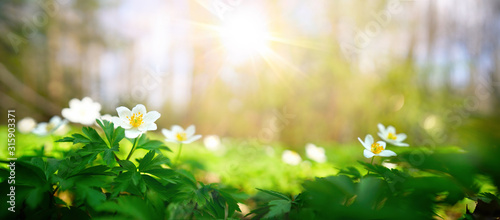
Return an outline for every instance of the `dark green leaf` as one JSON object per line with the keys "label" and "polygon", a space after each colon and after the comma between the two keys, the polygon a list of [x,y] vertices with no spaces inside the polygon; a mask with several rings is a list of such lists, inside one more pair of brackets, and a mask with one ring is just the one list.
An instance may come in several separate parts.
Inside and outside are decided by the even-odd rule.
{"label": "dark green leaf", "polygon": [[291,198],[290,198],[286,195],[282,193],[270,190],[267,190],[256,188],[258,190],[268,194],[276,197],[282,199],[286,200],[291,201]]}
{"label": "dark green leaf", "polygon": [[147,169],[150,165],[154,157],[155,153],[155,151],[154,150],[150,150],[140,161],[138,169],[140,170],[138,171],[143,171]]}
{"label": "dark green leaf", "polygon": [[137,170],[136,166],[130,161],[126,160],[122,160],[118,162],[121,166],[127,170],[134,172],[138,171]]}
{"label": "dark green leaf", "polygon": [[283,216],[286,213],[290,212],[291,204],[291,202],[287,200],[274,200],[268,203],[270,207],[269,212],[264,216],[267,218],[271,218]]}

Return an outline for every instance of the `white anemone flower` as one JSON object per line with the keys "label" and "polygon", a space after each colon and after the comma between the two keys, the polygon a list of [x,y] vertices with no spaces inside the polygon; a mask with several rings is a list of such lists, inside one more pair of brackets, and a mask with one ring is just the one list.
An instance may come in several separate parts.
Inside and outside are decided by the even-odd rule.
{"label": "white anemone flower", "polygon": [[305,148],[306,148],[306,153],[307,157],[319,163],[323,163],[326,162],[327,158],[325,154],[325,149],[321,147],[317,147],[317,146],[311,143],[308,143]]}
{"label": "white anemone flower", "polygon": [[97,102],[94,102],[90,97],[86,97],[81,100],[75,99],[71,99],[69,103],[69,108],[64,108],[62,111],[62,116],[71,122],[78,123],[89,126],[94,124],[95,122],[100,116],[101,105]]}
{"label": "white anemone flower", "polygon": [[385,150],[387,144],[383,141],[374,142],[374,141],[373,137],[369,134],[367,135],[366,135],[364,143],[358,136],[358,139],[365,148],[364,152],[364,156],[367,158],[371,158],[374,156],[387,157],[394,156],[398,155],[396,153],[390,150]]}
{"label": "white anemone flower", "polygon": [[201,135],[194,135],[195,133],[195,126],[193,125],[189,126],[185,131],[183,128],[178,125],[171,126],[171,130],[166,129],[162,129],[162,132],[166,138],[165,141],[170,142],[178,143],[187,144],[191,143],[201,138],[203,136]]}
{"label": "white anemone flower", "polygon": [[403,147],[407,147],[410,145],[402,142],[407,138],[407,135],[403,133],[398,134],[396,133],[396,129],[392,126],[385,127],[380,122],[378,125],[379,130],[378,135],[378,136],[388,143],[393,145],[396,146]]}
{"label": "white anemone flower", "polygon": [[302,159],[298,153],[294,151],[289,150],[285,150],[282,155],[282,161],[286,163],[295,166],[300,164],[302,160]]}
{"label": "white anemone flower", "polygon": [[141,104],[138,104],[131,110],[126,107],[122,106],[116,108],[118,115],[112,118],[112,122],[117,126],[119,126],[125,129],[125,136],[128,138],[136,138],[140,135],[148,131],[155,130],[158,128],[155,122],[161,115],[158,111],[153,111],[147,112],[145,106]]}
{"label": "white anemone flower", "polygon": [[221,142],[219,136],[215,135],[207,135],[203,140],[203,142],[205,146],[208,150],[215,151],[217,151],[220,147]]}
{"label": "white anemone flower", "polygon": [[[59,116],[54,116],[49,120],[48,124],[47,122],[42,122],[37,125],[32,131],[32,133],[33,133],[40,136],[45,136],[63,129],[69,121],[61,119]],[[62,132],[58,132],[59,134]]]}
{"label": "white anemone flower", "polygon": [[31,117],[27,117],[22,119],[17,123],[17,128],[19,132],[24,133],[28,133],[32,132],[32,131],[37,125],[36,121],[32,118]]}

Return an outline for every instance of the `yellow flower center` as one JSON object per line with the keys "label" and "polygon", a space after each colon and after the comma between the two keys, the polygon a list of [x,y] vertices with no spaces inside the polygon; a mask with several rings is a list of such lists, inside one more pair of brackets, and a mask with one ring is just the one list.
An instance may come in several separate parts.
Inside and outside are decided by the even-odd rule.
{"label": "yellow flower center", "polygon": [[177,140],[180,141],[185,141],[187,140],[186,135],[186,133],[184,132],[178,132],[176,135]]}
{"label": "yellow flower center", "polygon": [[390,139],[395,140],[397,139],[397,136],[396,135],[392,133],[388,133],[388,137],[386,138]]}
{"label": "yellow flower center", "polygon": [[379,143],[373,143],[371,146],[371,152],[375,154],[377,154],[381,153],[384,149]]}
{"label": "yellow flower center", "polygon": [[132,125],[132,126],[137,128],[138,127],[144,123],[143,120],[143,114],[141,113],[135,113],[130,117],[127,116],[127,118],[129,121],[130,125]]}

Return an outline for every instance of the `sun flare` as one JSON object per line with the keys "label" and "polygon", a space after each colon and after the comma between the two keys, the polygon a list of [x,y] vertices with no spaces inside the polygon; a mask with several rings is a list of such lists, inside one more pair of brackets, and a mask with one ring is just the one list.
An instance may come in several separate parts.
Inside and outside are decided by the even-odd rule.
{"label": "sun flare", "polygon": [[221,42],[225,50],[230,58],[238,60],[244,60],[260,54],[267,49],[270,37],[267,31],[265,23],[263,20],[256,17],[248,16],[239,16],[226,20],[220,29],[219,32]]}

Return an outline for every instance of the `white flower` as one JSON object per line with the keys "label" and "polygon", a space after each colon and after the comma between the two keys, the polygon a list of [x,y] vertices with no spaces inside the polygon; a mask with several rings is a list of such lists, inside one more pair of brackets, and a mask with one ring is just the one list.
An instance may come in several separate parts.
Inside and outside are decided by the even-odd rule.
{"label": "white flower", "polygon": [[364,153],[365,158],[370,158],[374,156],[388,157],[392,156],[396,156],[395,152],[389,150],[385,150],[387,144],[383,141],[379,141],[375,143],[374,144],[374,140],[372,136],[368,134],[369,135],[366,135],[364,143],[358,136],[358,139],[362,144],[365,148]]}
{"label": "white flower", "polygon": [[301,163],[302,159],[298,153],[294,151],[289,150],[285,150],[282,155],[282,158],[283,162],[284,162],[291,165],[297,165]]}
{"label": "white flower", "polygon": [[318,147],[315,145],[311,143],[308,143],[306,146],[306,153],[307,157],[319,163],[323,163],[326,162],[327,158],[326,157],[324,148],[320,147]]}
{"label": "white flower", "polygon": [[128,138],[135,138],[144,133],[148,131],[157,129],[157,125],[154,123],[161,115],[158,111],[153,111],[147,112],[145,106],[141,104],[138,104],[131,110],[123,106],[116,108],[118,115],[112,118],[112,122],[117,126],[119,126],[125,129],[125,136]]}
{"label": "white flower", "polygon": [[27,117],[22,119],[17,123],[17,128],[19,132],[24,133],[28,133],[32,132],[32,131],[37,125],[36,121],[32,118],[31,117]]}
{"label": "white flower", "polygon": [[185,131],[181,126],[175,125],[171,127],[171,130],[166,129],[162,129],[162,132],[166,138],[165,141],[170,142],[188,144],[193,142],[201,138],[203,136],[199,135],[194,135],[195,133],[195,126],[193,125],[189,126]]}
{"label": "white flower", "polygon": [[203,140],[203,142],[205,146],[208,150],[214,151],[218,150],[221,143],[220,138],[216,135],[207,135]]}
{"label": "white flower", "polygon": [[63,131],[65,126],[68,122],[67,120],[63,120],[58,116],[53,116],[48,123],[46,122],[39,123],[32,131],[32,133],[33,133],[40,136],[45,136],[53,132],[59,131],[59,130]]}
{"label": "white flower", "polygon": [[379,129],[378,136],[388,143],[389,143],[395,146],[406,147],[410,146],[409,145],[409,144],[401,142],[403,141],[407,138],[406,134],[402,133],[398,134],[396,134],[396,130],[393,126],[389,126],[386,128],[381,124],[379,122],[378,127]]}
{"label": "white flower", "polygon": [[100,117],[101,104],[94,102],[90,97],[84,97],[81,101],[75,98],[70,100],[69,104],[69,108],[64,108],[62,111],[62,116],[72,122],[90,126],[90,125],[94,124],[96,119]]}

